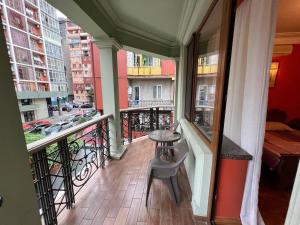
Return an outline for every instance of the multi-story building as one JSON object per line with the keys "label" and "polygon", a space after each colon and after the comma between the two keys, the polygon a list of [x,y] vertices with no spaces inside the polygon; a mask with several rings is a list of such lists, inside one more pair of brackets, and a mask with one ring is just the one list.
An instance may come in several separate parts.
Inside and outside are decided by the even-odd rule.
{"label": "multi-story building", "polygon": [[[45,118],[49,116],[48,106],[51,104],[51,98],[55,98],[59,96],[64,96],[66,90],[63,86],[65,81],[63,73],[60,79],[61,88],[58,88],[56,80],[52,79],[58,74],[60,75],[60,70],[64,65],[61,59],[61,50],[59,30],[58,33],[53,32],[54,27],[58,27],[58,22],[55,16],[55,9],[43,0],[4,0],[0,2],[1,16],[7,42],[8,53],[9,53],[14,82],[19,102],[19,106],[23,122],[28,121]],[[51,25],[53,29],[47,29]],[[52,16],[50,20],[49,14]]]}
{"label": "multi-story building", "polygon": [[145,55],[133,53],[134,52],[127,52],[127,69],[128,89],[129,107],[149,106],[158,105],[170,106],[174,104],[175,83],[175,79],[176,67],[175,62],[171,60],[161,60],[161,59]]}
{"label": "multi-story building", "polygon": [[67,81],[65,73],[64,64],[64,58],[62,48],[62,44],[61,42],[62,38],[60,33],[59,22],[56,13],[56,9],[44,0],[39,0],[41,13],[42,30],[43,30],[44,39],[46,54],[49,75],[51,83],[51,90],[61,92],[67,92]]}
{"label": "multi-story building", "polygon": [[71,71],[73,83],[74,103],[84,103],[93,101],[93,76],[92,55],[91,51],[92,45],[92,39],[90,35],[82,30],[79,26],[68,20],[67,23],[67,39],[69,47]]}
{"label": "multi-story building", "polygon": [[68,97],[68,101],[72,102],[74,100],[73,87],[73,82],[71,70],[70,61],[70,55],[69,44],[67,40],[67,23],[68,19],[63,17],[61,17],[57,19],[59,19],[59,23],[60,33],[62,38],[61,42],[63,51],[63,55],[65,68],[65,74],[67,79]]}

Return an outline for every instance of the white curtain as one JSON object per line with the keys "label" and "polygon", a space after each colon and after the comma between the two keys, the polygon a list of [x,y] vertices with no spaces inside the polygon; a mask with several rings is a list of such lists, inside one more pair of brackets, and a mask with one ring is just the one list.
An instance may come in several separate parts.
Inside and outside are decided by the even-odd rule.
{"label": "white curtain", "polygon": [[275,22],[276,22],[276,12],[277,0],[245,0],[237,9],[234,34],[232,53],[227,103],[224,130],[224,134],[238,144],[249,153],[253,156],[253,160],[249,162],[241,214],[241,218],[243,225],[252,225],[263,224],[258,209],[258,194],[262,152],[267,104],[269,73],[269,68],[271,61]]}

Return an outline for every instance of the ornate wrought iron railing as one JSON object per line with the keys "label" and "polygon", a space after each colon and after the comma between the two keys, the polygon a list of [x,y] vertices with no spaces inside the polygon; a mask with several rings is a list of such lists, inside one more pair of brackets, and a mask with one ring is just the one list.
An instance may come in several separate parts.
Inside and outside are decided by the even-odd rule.
{"label": "ornate wrought iron railing", "polygon": [[168,107],[172,107],[174,104],[173,100],[168,100],[158,99],[156,100],[130,100],[128,101],[129,105],[129,107],[154,107],[158,105],[161,106]]}
{"label": "ornate wrought iron railing", "polygon": [[105,160],[110,158],[110,145],[109,128],[108,119],[113,115],[104,115],[63,131],[59,133],[27,145],[32,169],[33,178],[37,195],[41,215],[46,225],[57,225],[57,216],[61,213],[64,208],[70,209],[75,204],[75,196],[82,188],[99,168],[105,166]]}
{"label": "ornate wrought iron railing", "polygon": [[168,129],[172,126],[173,122],[173,107],[159,106],[153,107],[143,107],[124,109],[120,111],[121,129],[121,135],[123,143],[131,143],[133,139],[141,137],[146,135],[150,132],[156,129]]}

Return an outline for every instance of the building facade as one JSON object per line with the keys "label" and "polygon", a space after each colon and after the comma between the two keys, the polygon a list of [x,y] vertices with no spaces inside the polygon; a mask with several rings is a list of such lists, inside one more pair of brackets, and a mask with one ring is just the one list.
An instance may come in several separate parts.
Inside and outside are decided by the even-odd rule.
{"label": "building facade", "polygon": [[85,32],[77,25],[72,22],[73,21],[68,20],[66,24],[67,34],[66,36],[69,50],[70,60],[70,68],[73,82],[73,86],[74,102],[81,104],[89,102],[93,102],[93,94],[94,90],[93,79],[94,74],[93,70],[92,49],[91,51],[92,45],[92,38],[89,34]]}
{"label": "building facade", "polygon": [[25,122],[33,120],[46,118],[49,116],[48,107],[51,103],[51,98],[63,97],[66,93],[65,81],[65,75],[60,73],[64,69],[64,64],[62,60],[62,55],[58,25],[55,9],[43,0],[4,0],[0,2],[0,10],[8,49],[15,88],[19,102],[19,106],[21,113],[22,121]]}
{"label": "building facade", "polygon": [[69,45],[67,39],[67,23],[68,19],[66,18],[61,18],[63,17],[59,18],[59,22],[60,34],[62,38],[61,42],[63,51],[64,65],[65,65],[64,68],[67,81],[68,97],[68,101],[71,102],[74,100],[73,87],[73,82],[71,70],[70,60],[70,56]]}
{"label": "building facade", "polygon": [[171,60],[161,60],[161,59],[145,55],[133,53],[134,52],[127,52],[127,69],[128,89],[129,107],[143,107],[159,105],[170,106],[174,104],[175,83],[175,79],[176,67],[175,62]]}

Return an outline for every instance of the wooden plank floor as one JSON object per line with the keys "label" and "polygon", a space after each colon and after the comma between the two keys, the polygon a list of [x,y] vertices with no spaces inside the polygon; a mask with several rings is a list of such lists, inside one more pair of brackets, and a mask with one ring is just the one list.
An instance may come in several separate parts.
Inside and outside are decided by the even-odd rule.
{"label": "wooden plank floor", "polygon": [[182,201],[178,204],[171,200],[167,187],[160,180],[154,180],[151,189],[149,197],[148,207],[145,207],[146,185],[146,178],[148,163],[150,159],[154,157],[154,143],[147,139],[132,144],[128,146],[128,150],[121,160],[113,160],[107,163],[105,169],[100,169],[95,173],[94,177],[90,180],[76,197],[75,207],[70,210],[65,209],[58,219],[60,225],[201,225],[205,224],[192,215],[191,203],[191,192],[184,168],[180,171],[179,184],[181,191]]}

